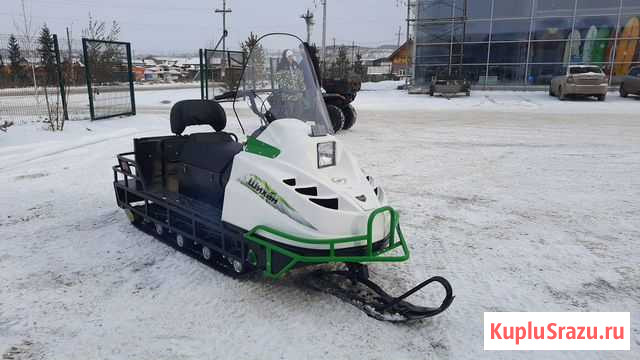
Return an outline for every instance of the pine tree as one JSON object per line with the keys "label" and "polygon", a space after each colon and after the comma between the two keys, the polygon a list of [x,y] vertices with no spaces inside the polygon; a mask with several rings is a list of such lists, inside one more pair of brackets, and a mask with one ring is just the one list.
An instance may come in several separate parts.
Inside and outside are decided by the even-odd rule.
{"label": "pine tree", "polygon": [[247,73],[245,76],[248,80],[252,82],[253,86],[259,86],[265,80],[265,54],[262,45],[258,43],[259,36],[251,32],[247,40],[241,43],[241,48],[249,58],[247,60]]}
{"label": "pine tree", "polygon": [[358,52],[356,55],[356,60],[354,64],[354,72],[361,78],[359,79],[363,79],[365,75],[365,69],[362,62],[362,55]]}
{"label": "pine tree", "polygon": [[15,84],[20,81],[24,79],[24,70],[21,65],[22,58],[20,46],[15,36],[12,33],[9,38],[8,45],[9,58],[10,64],[9,66],[12,78]]}
{"label": "pine tree", "polygon": [[5,84],[4,83],[6,82],[5,77],[5,71],[4,60],[1,53],[0,54],[0,86]]}
{"label": "pine tree", "polygon": [[312,64],[315,72],[321,83],[322,81],[320,70],[320,62],[318,56],[318,50],[317,46],[313,45],[309,45],[308,48],[309,53]]}
{"label": "pine tree", "polygon": [[54,81],[55,77],[55,57],[54,42],[53,37],[49,29],[45,23],[40,32],[38,40],[39,45],[38,50],[40,55],[41,63],[45,69],[45,76],[46,74],[45,84],[50,84]]}
{"label": "pine tree", "polygon": [[332,67],[331,73],[333,77],[337,79],[342,78],[346,78],[348,75],[350,63],[349,59],[347,55],[347,51],[346,47],[342,46],[338,50],[338,55]]}

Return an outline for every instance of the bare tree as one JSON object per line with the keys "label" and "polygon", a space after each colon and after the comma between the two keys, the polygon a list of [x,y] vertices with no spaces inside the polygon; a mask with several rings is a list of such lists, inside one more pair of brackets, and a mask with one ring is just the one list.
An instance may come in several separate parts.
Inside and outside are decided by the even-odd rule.
{"label": "bare tree", "polygon": [[[25,45],[28,51],[33,51],[34,47],[35,36],[35,32],[32,26],[32,20],[31,7],[28,11],[24,0],[21,0],[21,9],[20,20],[13,19],[14,26],[18,33],[18,34],[22,36],[25,42],[24,46]],[[37,83],[36,77],[35,64],[27,58],[29,57],[25,57],[30,65],[31,69],[34,89],[34,94],[36,102],[39,103],[39,99]]]}
{"label": "bare tree", "polygon": [[44,70],[44,81],[40,81],[44,84],[44,92],[49,118],[48,118],[50,130],[54,131],[58,130],[62,130],[61,120],[63,122],[64,118],[61,119],[60,108],[60,91],[55,91],[55,97],[50,97],[48,86],[52,86],[59,82],[56,60],[55,43],[54,37],[45,23],[40,32],[38,40],[39,45],[38,49],[41,59],[41,65]]}
{"label": "bare tree", "polygon": [[89,19],[88,26],[82,30],[82,37],[96,40],[111,41],[117,41],[120,34],[120,28],[119,24],[115,20],[111,22],[111,27],[107,33],[106,21],[103,21],[94,19],[91,13],[89,13]]}
{"label": "bare tree", "polygon": [[[88,45],[86,62],[92,66],[92,81],[99,82],[108,82],[111,78],[111,71],[113,64],[118,63],[122,55],[122,48],[119,44],[114,44],[98,42],[89,42]],[[107,25],[105,21],[97,20],[89,13],[89,19],[88,26],[82,30],[82,36],[89,39],[101,41],[117,41],[120,33],[120,25],[115,21],[111,22],[111,27],[107,31]]]}

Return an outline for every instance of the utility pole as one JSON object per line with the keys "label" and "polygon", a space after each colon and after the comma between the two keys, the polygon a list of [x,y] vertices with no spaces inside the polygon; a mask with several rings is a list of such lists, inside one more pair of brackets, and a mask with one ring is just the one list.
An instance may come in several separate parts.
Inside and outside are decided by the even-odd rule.
{"label": "utility pole", "polygon": [[407,21],[406,38],[408,42],[410,39],[410,30],[411,14],[410,10],[411,6],[411,0],[406,0],[407,2],[407,14],[406,23]]}
{"label": "utility pole", "polygon": [[352,41],[352,49],[351,60],[351,64],[353,64],[355,59],[355,41],[356,40]]}
{"label": "utility pole", "polygon": [[397,48],[401,47],[400,46],[401,37],[402,33],[402,28],[403,27],[399,26],[399,29],[397,33],[396,32],[397,38]]}
{"label": "utility pole", "polygon": [[321,0],[321,3],[323,7],[323,24],[322,45],[322,51],[323,71],[323,76],[326,72],[326,1],[328,0]]}
{"label": "utility pole", "polygon": [[[73,70],[73,57],[72,50],[71,37],[69,27],[66,27],[67,44],[68,50],[68,61],[69,71],[70,83],[72,83],[67,85],[69,86],[75,86],[76,84],[75,73]],[[66,93],[67,98],[68,98],[70,94],[69,95],[70,91]]]}
{"label": "utility pole", "polygon": [[223,6],[222,10],[218,9],[215,10],[215,13],[221,13],[223,18],[223,35],[222,39],[223,47],[223,51],[226,51],[226,38],[228,34],[226,26],[226,17],[227,13],[231,13],[232,11],[231,9],[227,9],[226,6],[226,0],[223,0]]}
{"label": "utility pole", "polygon": [[315,24],[314,19],[314,15],[308,8],[306,12],[306,13],[300,16],[301,18],[305,20],[307,31],[307,35],[306,42],[310,44],[310,39],[312,27]]}
{"label": "utility pole", "polygon": [[[411,39],[410,34],[410,24],[412,20],[411,17],[411,0],[405,0],[407,1],[406,34],[406,40],[408,43]],[[407,64],[407,68],[405,74],[405,86],[408,90],[410,81],[409,78],[409,73],[413,77],[414,75],[413,58],[409,56],[409,63]],[[412,52],[416,51],[415,50],[415,46],[408,51]],[[415,57],[415,54],[411,55]],[[415,45],[415,40],[414,43]]]}

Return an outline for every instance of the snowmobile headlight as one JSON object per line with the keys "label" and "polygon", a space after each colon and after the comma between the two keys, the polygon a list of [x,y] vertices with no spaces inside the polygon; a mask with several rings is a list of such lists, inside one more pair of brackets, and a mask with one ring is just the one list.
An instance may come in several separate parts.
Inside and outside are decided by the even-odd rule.
{"label": "snowmobile headlight", "polygon": [[333,141],[329,142],[317,143],[318,168],[323,168],[336,165],[336,157],[335,155],[336,143]]}

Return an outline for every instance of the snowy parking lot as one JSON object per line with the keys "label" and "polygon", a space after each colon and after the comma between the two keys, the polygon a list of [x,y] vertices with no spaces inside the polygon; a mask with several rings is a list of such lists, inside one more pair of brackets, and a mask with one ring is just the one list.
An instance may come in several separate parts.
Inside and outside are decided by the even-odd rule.
{"label": "snowy parking lot", "polygon": [[[544,92],[473,92],[471,97],[447,98],[405,94],[392,83],[366,84],[355,103],[360,116],[353,129],[337,135],[360,160],[360,165],[383,185],[392,205],[400,211],[403,229],[411,250],[411,260],[400,264],[370,266],[372,278],[397,294],[430,276],[442,275],[452,283],[456,297],[449,310],[431,319],[406,326],[379,322],[333,297],[300,286],[301,269],[282,281],[230,279],[133,228],[115,202],[112,185],[115,154],[132,150],[132,138],[168,134],[170,102],[199,96],[199,89],[145,91],[137,94],[138,116],[125,118],[68,122],[63,133],[44,132],[40,123],[15,126],[0,135],[0,351],[8,359],[543,359],[636,359],[640,350],[640,99],[620,97],[612,91],[604,103],[593,100],[560,101]],[[631,351],[605,352],[483,352],[483,311],[620,311],[631,312]],[[414,294],[413,303],[434,303],[443,296],[437,291]],[[237,130],[230,104],[226,104],[230,128]]]}

